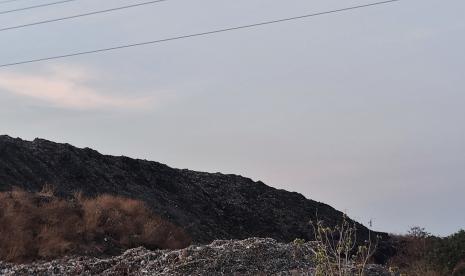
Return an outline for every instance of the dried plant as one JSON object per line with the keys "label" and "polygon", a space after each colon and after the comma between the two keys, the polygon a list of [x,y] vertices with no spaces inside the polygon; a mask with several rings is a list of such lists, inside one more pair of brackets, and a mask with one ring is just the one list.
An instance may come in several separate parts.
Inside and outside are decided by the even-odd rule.
{"label": "dried plant", "polygon": [[314,251],[316,264],[316,275],[344,276],[353,275],[363,275],[367,264],[375,251],[377,242],[374,243],[371,238],[371,232],[369,232],[369,238],[361,246],[357,240],[357,228],[355,224],[350,222],[344,213],[341,223],[333,228],[325,226],[323,221],[319,221],[312,223],[316,244]]}

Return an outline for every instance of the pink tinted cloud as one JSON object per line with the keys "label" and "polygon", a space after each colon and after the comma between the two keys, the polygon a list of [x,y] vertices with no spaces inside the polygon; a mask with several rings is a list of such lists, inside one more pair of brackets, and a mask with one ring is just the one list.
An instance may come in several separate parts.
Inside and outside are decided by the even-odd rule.
{"label": "pink tinted cloud", "polygon": [[124,97],[112,95],[109,93],[103,93],[85,84],[89,77],[83,71],[75,70],[64,70],[61,67],[60,70],[53,70],[49,73],[45,74],[7,73],[0,73],[0,92],[6,92],[28,98],[37,100],[50,105],[63,108],[76,109],[107,109],[111,108],[126,109],[146,109],[151,106],[152,100],[150,97]]}

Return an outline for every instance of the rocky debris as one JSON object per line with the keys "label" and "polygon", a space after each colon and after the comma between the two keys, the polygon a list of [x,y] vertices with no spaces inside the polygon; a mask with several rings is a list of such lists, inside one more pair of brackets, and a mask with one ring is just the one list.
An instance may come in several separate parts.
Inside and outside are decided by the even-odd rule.
{"label": "rocky debris", "polygon": [[[104,155],[88,148],[82,149],[66,144],[60,144],[40,139],[31,142],[0,135],[0,192],[16,187],[31,191],[39,191],[46,184],[55,186],[59,196],[69,196],[78,191],[90,196],[104,193],[120,195],[145,201],[156,213],[182,227],[189,233],[195,242],[208,243],[215,239],[243,239],[251,237],[269,237],[284,242],[290,242],[296,238],[309,239],[313,237],[308,222],[315,219],[316,215],[329,226],[335,226],[342,217],[342,213],[325,204],[307,199],[300,194],[272,188],[259,181],[255,182],[250,179],[235,175],[215,174],[176,169],[156,162]],[[358,223],[358,237],[362,240],[366,239],[368,230]]]}
{"label": "rocky debris", "polygon": [[[250,238],[245,240],[229,240],[215,241],[211,244],[202,246],[194,245],[185,249],[172,251],[164,250],[152,251],[142,248],[131,249],[119,256],[106,259],[83,257],[72,257],[46,262],[18,265],[4,263],[0,262],[0,275],[7,275],[150,275],[293,275],[315,275],[315,266],[313,259],[312,243],[295,243],[283,244],[271,239]],[[380,266],[373,265],[368,267],[367,276],[395,276]]]}

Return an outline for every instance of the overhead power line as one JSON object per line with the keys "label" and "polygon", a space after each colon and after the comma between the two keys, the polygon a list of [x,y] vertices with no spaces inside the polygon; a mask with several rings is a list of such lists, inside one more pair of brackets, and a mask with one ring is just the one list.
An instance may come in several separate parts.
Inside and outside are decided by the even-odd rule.
{"label": "overhead power line", "polygon": [[3,0],[5,1],[0,1],[0,4],[4,4],[13,2],[22,1],[24,0]]}
{"label": "overhead power line", "polygon": [[190,38],[210,35],[232,31],[253,28],[268,25],[303,19],[323,15],[343,12],[358,9],[387,4],[402,1],[400,0],[390,0],[388,1],[384,1],[338,9],[322,12],[309,14],[293,17],[286,18],[239,26],[198,33],[191,34],[144,42],[123,45],[86,51],[77,52],[66,54],[46,57],[15,62],[10,63],[0,64],[0,68],[13,66],[22,64],[33,63],[52,60],[97,53],[117,50],[121,49],[141,46],[161,43],[171,41],[186,39]]}
{"label": "overhead power line", "polygon": [[67,20],[79,18],[94,15],[112,12],[126,9],[138,7],[147,5],[154,4],[161,2],[170,1],[168,0],[154,0],[156,1],[151,1],[145,2],[129,5],[113,8],[102,10],[85,13],[81,14],[58,18],[45,20],[36,22],[19,25],[15,26],[0,28],[0,32],[10,30],[23,28],[38,25]]}
{"label": "overhead power line", "polygon": [[78,0],[64,0],[60,1],[54,2],[42,4],[31,6],[20,8],[9,10],[4,11],[0,11],[0,15],[5,14],[17,12],[28,10],[45,7],[50,6],[57,5],[69,2],[76,1]]}

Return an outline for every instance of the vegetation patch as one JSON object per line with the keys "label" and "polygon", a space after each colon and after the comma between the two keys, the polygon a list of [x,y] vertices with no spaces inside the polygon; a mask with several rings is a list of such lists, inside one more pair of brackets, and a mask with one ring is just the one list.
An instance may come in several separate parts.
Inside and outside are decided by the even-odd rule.
{"label": "vegetation patch", "polygon": [[31,193],[21,190],[0,193],[0,260],[11,262],[27,262],[37,260],[49,260],[67,255],[84,255],[91,256],[114,255],[119,254],[127,249],[142,246],[151,249],[169,249],[184,248],[190,244],[190,238],[183,230],[155,214],[142,201],[109,195],[102,195],[92,198],[85,197],[78,193],[72,199],[65,199],[54,196],[50,188],[38,193]]}
{"label": "vegetation patch", "polygon": [[398,248],[398,254],[390,260],[390,266],[398,268],[404,275],[422,276],[461,275],[465,275],[465,231],[461,230],[453,235],[444,238],[436,237],[425,231],[425,228],[413,227],[407,235],[393,237]]}

